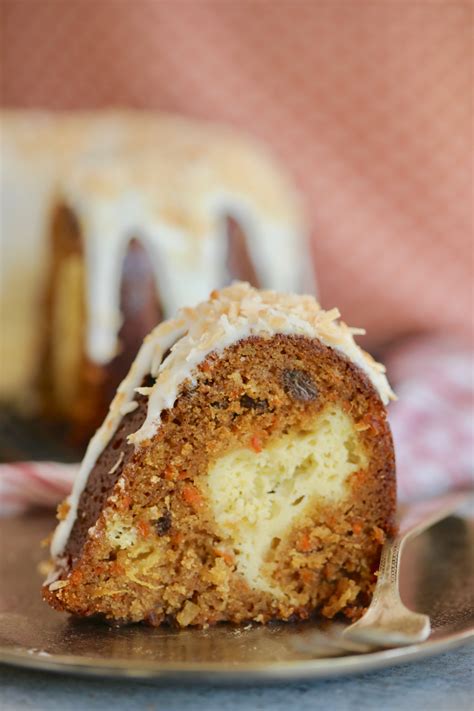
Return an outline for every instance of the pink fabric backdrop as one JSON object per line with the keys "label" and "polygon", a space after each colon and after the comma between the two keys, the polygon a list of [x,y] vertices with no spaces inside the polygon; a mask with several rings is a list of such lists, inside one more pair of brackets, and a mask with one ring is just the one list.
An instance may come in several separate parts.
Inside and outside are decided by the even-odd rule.
{"label": "pink fabric backdrop", "polygon": [[326,306],[339,305],[346,321],[366,327],[378,343],[412,331],[448,328],[466,334],[472,294],[472,202],[471,127],[473,3],[469,2],[415,1],[194,0],[3,0],[3,106],[66,109],[115,105],[163,109],[230,122],[266,141],[291,171],[306,197],[322,301]]}

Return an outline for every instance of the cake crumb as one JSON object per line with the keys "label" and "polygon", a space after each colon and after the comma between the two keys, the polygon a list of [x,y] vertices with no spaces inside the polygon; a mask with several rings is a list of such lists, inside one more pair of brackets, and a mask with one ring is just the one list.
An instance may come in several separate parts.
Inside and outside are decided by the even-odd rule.
{"label": "cake crumb", "polygon": [[70,505],[68,501],[67,500],[60,503],[57,508],[57,518],[60,522],[61,521],[65,520],[70,510]]}

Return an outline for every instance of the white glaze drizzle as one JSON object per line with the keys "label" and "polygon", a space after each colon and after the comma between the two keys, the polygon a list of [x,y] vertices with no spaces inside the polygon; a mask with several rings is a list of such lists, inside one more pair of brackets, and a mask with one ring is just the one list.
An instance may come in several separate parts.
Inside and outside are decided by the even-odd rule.
{"label": "white glaze drizzle", "polygon": [[60,556],[66,544],[76,517],[80,497],[87,483],[88,477],[98,458],[113,436],[130,404],[134,401],[136,391],[140,386],[146,374],[150,373],[151,365],[154,359],[158,358],[162,359],[163,355],[184,333],[185,322],[180,318],[163,322],[146,337],[126,377],[119,386],[104,422],[91,439],[75,480],[71,494],[66,500],[69,508],[66,517],[58,523],[51,544],[51,553],[54,558]]}
{"label": "white glaze drizzle", "polygon": [[[53,556],[60,556],[65,546],[76,517],[79,498],[86,485],[89,474],[98,458],[116,430],[125,409],[137,390],[148,398],[146,419],[139,430],[128,437],[128,441],[137,447],[142,446],[156,434],[160,424],[161,413],[173,406],[184,385],[194,385],[196,381],[196,367],[212,352],[220,353],[231,344],[254,335],[271,337],[277,334],[300,335],[318,339],[324,344],[341,352],[367,375],[385,404],[395,397],[384,374],[384,366],[376,362],[355,343],[353,334],[362,334],[364,330],[351,328],[339,321],[339,310],[324,311],[312,296],[283,295],[272,291],[259,291],[244,283],[236,283],[231,286],[211,294],[210,298],[193,308],[183,308],[176,319],[162,323],[147,336],[129,373],[120,386],[105,422],[92,439],[68,500],[69,511],[65,519],[59,523],[53,538],[51,550]],[[139,387],[144,377],[150,373],[157,379],[151,388]],[[171,353],[162,362],[162,356],[172,344]]]}

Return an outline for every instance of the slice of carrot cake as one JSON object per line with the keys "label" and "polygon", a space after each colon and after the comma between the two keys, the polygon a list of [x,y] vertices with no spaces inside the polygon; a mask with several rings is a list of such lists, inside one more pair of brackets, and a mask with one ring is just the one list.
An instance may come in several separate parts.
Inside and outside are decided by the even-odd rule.
{"label": "slice of carrot cake", "polygon": [[205,626],[222,621],[234,622],[304,619],[317,612],[329,618],[340,612],[352,619],[358,617],[371,599],[382,543],[394,530],[396,498],[394,449],[384,407],[393,396],[382,367],[356,345],[353,336],[357,331],[340,322],[338,310],[324,311],[311,296],[283,295],[237,283],[216,293],[193,309],[181,309],[176,319],[163,322],[146,338],[128,375],[119,387],[106,420],[91,441],[70,497],[60,507],[60,520],[51,542],[55,570],[43,587],[44,597],[53,607],[83,616],[100,615],[111,621]]}

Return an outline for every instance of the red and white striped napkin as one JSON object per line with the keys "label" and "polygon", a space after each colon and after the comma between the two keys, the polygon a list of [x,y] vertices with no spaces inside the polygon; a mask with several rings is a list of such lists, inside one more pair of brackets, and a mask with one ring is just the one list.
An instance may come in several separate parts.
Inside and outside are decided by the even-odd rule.
{"label": "red and white striped napkin", "polygon": [[[473,485],[474,427],[474,366],[472,353],[466,348],[436,339],[416,340],[392,350],[386,357],[389,373],[400,400],[390,405],[390,420],[396,447],[399,496],[401,500],[414,499],[433,495],[452,488]],[[70,491],[79,466],[47,462],[20,462],[0,465],[0,515],[16,514],[34,506],[55,507]]]}
{"label": "red and white striped napkin", "polygon": [[0,515],[14,515],[34,506],[47,507],[55,507],[70,491],[78,469],[78,464],[63,464],[51,462],[16,462],[0,465]]}

